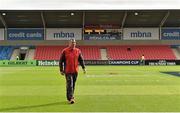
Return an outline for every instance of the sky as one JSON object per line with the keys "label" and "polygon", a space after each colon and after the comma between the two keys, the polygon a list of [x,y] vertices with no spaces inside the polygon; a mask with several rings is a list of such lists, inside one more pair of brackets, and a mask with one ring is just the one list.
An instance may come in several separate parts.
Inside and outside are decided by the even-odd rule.
{"label": "sky", "polygon": [[180,9],[180,0],[0,0],[0,10],[124,10],[143,9]]}

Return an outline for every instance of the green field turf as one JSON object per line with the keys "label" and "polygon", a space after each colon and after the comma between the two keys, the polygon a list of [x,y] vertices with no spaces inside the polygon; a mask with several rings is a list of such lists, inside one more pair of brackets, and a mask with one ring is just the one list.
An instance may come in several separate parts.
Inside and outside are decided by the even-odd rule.
{"label": "green field turf", "polygon": [[130,112],[134,111],[141,112],[166,112],[164,111],[176,112],[176,111],[180,112],[180,66],[88,66],[86,75],[82,74],[82,70],[81,69],[77,81],[75,95],[76,103],[72,105],[67,104],[65,93],[65,78],[59,74],[58,67],[0,67],[0,111],[30,111],[37,112],[35,111],[48,112],[57,112],[61,111],[66,112],[120,112]]}

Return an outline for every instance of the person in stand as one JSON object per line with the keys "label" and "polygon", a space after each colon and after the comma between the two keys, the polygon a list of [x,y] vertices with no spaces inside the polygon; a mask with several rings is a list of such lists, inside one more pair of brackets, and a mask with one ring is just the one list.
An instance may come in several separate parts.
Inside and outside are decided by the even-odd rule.
{"label": "person in stand", "polygon": [[66,96],[69,103],[71,104],[75,103],[74,93],[75,89],[75,84],[77,79],[78,73],[78,63],[80,64],[85,74],[86,72],[85,66],[82,54],[80,50],[81,49],[76,48],[76,40],[74,39],[70,39],[69,42],[69,46],[62,51],[60,58],[59,66],[61,75],[65,75],[66,81]]}
{"label": "person in stand", "polygon": [[19,56],[17,54],[16,59],[17,60],[19,60]]}
{"label": "person in stand", "polygon": [[141,57],[140,63],[142,64],[140,65],[145,65],[145,58],[144,53]]}

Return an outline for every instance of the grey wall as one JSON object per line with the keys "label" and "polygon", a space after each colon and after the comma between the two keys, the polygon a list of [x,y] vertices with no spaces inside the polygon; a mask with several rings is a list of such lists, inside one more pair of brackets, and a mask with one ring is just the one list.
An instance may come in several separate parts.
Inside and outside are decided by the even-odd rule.
{"label": "grey wall", "polygon": [[[137,41],[131,40],[112,40],[114,41],[108,40],[94,40],[90,41],[84,40],[79,40],[81,41],[77,41],[77,45],[101,45],[99,46],[104,45],[180,45],[180,40],[152,40],[147,41],[146,39],[146,41],[142,40]],[[10,41],[4,40],[6,41],[0,41],[0,45],[15,45],[13,46],[18,45],[67,45],[68,43],[68,41],[36,41],[38,40],[34,41]]]}

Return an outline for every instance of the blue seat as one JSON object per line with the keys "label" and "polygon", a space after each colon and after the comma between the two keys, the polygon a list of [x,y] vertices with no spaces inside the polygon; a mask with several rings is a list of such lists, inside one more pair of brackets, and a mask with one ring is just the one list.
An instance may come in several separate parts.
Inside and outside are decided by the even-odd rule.
{"label": "blue seat", "polygon": [[14,49],[14,47],[10,46],[0,46],[0,60],[10,60],[12,54]]}

